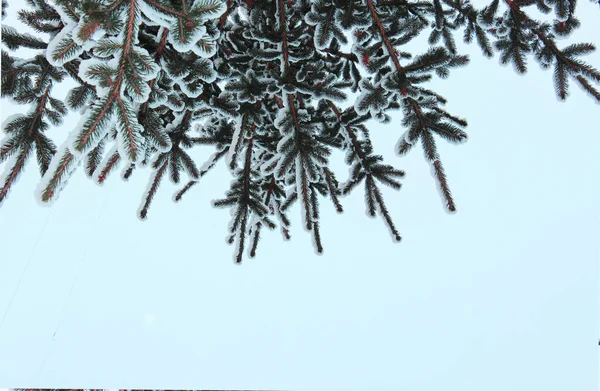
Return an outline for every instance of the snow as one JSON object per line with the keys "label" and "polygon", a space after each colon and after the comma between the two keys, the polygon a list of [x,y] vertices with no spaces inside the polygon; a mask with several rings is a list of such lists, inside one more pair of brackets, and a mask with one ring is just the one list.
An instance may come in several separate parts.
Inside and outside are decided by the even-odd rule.
{"label": "snow", "polygon": [[185,105],[181,100],[177,100],[176,102],[167,98],[167,99],[164,103],[165,107],[166,106],[174,112],[180,112],[184,109]]}
{"label": "snow", "polygon": [[62,30],[50,39],[46,52],[46,57],[49,63],[55,66],[61,66],[65,63],[77,57],[86,50],[88,50],[92,47],[89,44],[85,46],[78,45],[79,47],[75,53],[68,57],[54,60],[51,54],[55,52],[59,44],[64,40],[70,40],[76,43],[71,34],[78,22],[74,20],[59,6],[52,0],[48,0],[48,2],[57,12],[60,16],[64,26]]}
{"label": "snow", "polygon": [[214,67],[212,61],[205,58],[198,58],[194,64],[194,65],[202,69],[202,72],[197,72],[197,77],[201,80],[207,83],[213,83],[217,78],[217,72]]}
{"label": "snow", "polygon": [[[224,59],[219,57],[213,60],[214,67],[218,69],[219,68],[225,63],[225,61]],[[199,55],[196,51],[195,53],[198,55]]]}
{"label": "snow", "polygon": [[16,35],[20,35],[25,37],[26,38],[37,41],[37,40],[41,40],[44,41],[39,36],[37,37],[27,32],[20,32],[15,28],[11,26],[3,25],[2,26],[2,30],[5,30]]}
{"label": "snow", "polygon": [[[318,14],[318,11],[315,11],[316,4],[313,4],[313,11],[305,14],[304,19],[305,23],[312,26],[316,26],[315,30],[314,41],[316,49],[323,50],[329,47],[334,36],[331,26],[324,34],[324,25],[317,20],[313,19],[313,12]],[[317,38],[323,38],[321,39]]]}
{"label": "snow", "polygon": [[[359,88],[361,92],[355,101],[354,108],[357,113],[362,116],[370,112],[372,116],[376,119],[377,114],[383,109],[386,109],[383,106],[379,107],[372,105],[366,108],[361,107],[361,102],[367,99],[368,95],[373,93],[373,89],[378,89],[381,85],[381,81],[373,85],[368,79],[362,79],[359,84]],[[371,86],[372,85],[372,88],[367,88]]]}
{"label": "snow", "polygon": [[149,96],[151,92],[151,89],[146,81],[142,81],[139,85],[139,88],[137,89],[131,84],[126,76],[123,81],[122,87],[127,93],[131,100],[133,104],[142,104],[148,101]]}
{"label": "snow", "polygon": [[175,119],[165,126],[165,130],[168,134],[169,133],[173,132],[181,123],[184,117],[184,113],[180,112],[174,112],[173,114]]}
{"label": "snow", "polygon": [[[32,60],[29,58],[26,59],[14,56],[13,57],[14,61],[13,63],[14,67],[19,67],[28,62]],[[36,65],[30,64],[30,66],[34,66]]]}
{"label": "snow", "polygon": [[77,46],[77,50],[72,53],[68,56],[64,56],[59,58],[54,59],[52,54],[59,51],[58,48],[59,44],[64,43],[64,41],[72,41],[71,31],[75,27],[72,25],[66,25],[55,37],[51,39],[48,45],[46,52],[46,57],[49,63],[52,65],[60,67],[65,63],[74,59],[80,56],[85,50],[84,46]]}
{"label": "snow", "polygon": [[[277,169],[278,163],[281,159],[281,154],[277,153],[271,158],[262,164],[260,168],[261,176],[265,176],[269,175],[275,171]],[[277,179],[277,174],[276,177]]]}
{"label": "snow", "polygon": [[282,98],[283,103],[283,107],[279,110],[273,122],[274,126],[281,132],[285,132],[285,128],[284,124],[286,121],[286,117],[290,118],[288,117],[292,114],[287,113],[289,112],[289,103],[285,96],[283,100]]}
{"label": "snow", "polygon": [[[556,17],[556,20],[559,22],[563,22],[563,23],[568,21],[571,15],[568,8],[569,8],[569,4],[568,0],[565,0],[565,4],[564,13],[565,14],[561,15],[557,12],[555,13]],[[555,9],[558,11],[559,10],[559,6]]]}
{"label": "snow", "polygon": [[187,35],[185,41],[182,42],[180,38],[175,36],[172,29],[177,29],[177,25],[172,25],[170,29],[167,37],[167,41],[172,45],[174,49],[181,53],[185,53],[191,50],[196,44],[196,43],[206,35],[206,26],[197,26],[191,35]]}
{"label": "snow", "polygon": [[148,100],[148,106],[150,109],[154,109],[161,106],[161,105],[166,104],[167,98],[167,97],[166,93],[162,93],[160,94],[156,93],[156,91],[159,87],[155,86],[157,85],[155,83],[154,90],[155,94],[151,95],[153,99]]}
{"label": "snow", "polygon": [[[129,130],[125,124],[117,120],[118,115],[114,115],[116,125],[118,133],[117,137],[118,141],[117,144],[119,152],[122,158],[132,163],[138,164],[143,160],[144,156],[143,148],[144,140],[142,133],[143,129],[137,119],[137,113],[123,101],[124,107],[122,108],[115,104],[114,103],[115,110],[122,110],[122,115],[128,118]],[[128,134],[131,132],[131,136]],[[133,141],[133,147],[131,144]]]}
{"label": "snow", "polygon": [[78,71],[78,75],[81,79],[89,84],[96,86],[96,93],[99,98],[105,97],[109,92],[112,88],[103,87],[99,87],[100,80],[93,78],[89,75],[89,68],[93,66],[103,65],[115,69],[118,64],[118,59],[114,58],[108,61],[101,58],[96,58],[94,57],[89,59],[81,61],[80,66]]}
{"label": "snow", "polygon": [[500,38],[504,38],[505,37],[509,34],[510,30],[510,29],[503,25],[501,26],[499,26],[496,31],[496,35]]}
{"label": "snow", "polygon": [[[6,134],[5,130],[10,123],[22,117],[23,117],[27,116],[21,113],[17,113],[9,115],[8,115],[1,124],[1,131]],[[31,106],[30,105],[29,111],[31,114],[32,108],[35,110],[35,107]]]}
{"label": "snow", "polygon": [[189,69],[182,69],[180,74],[176,75],[172,74],[170,70],[166,60],[163,58],[160,59],[161,64],[161,68],[166,74],[168,78],[173,80],[175,82],[179,81],[184,78],[188,76],[190,73]]}
{"label": "snow", "polygon": [[[214,10],[209,14],[203,14],[203,15],[201,20],[205,22],[207,21],[219,19],[227,10],[227,5],[225,0],[220,0],[218,4],[218,8]],[[205,8],[206,8],[202,1],[196,1],[189,10],[190,13],[197,12]]]}
{"label": "snow", "polygon": [[192,98],[196,98],[201,95],[203,91],[203,87],[202,84],[198,83],[197,86],[198,88],[195,90],[193,90],[188,87],[191,85],[184,80],[178,80],[180,81],[176,81],[176,82],[179,86],[181,90],[187,97]]}
{"label": "snow", "polygon": [[[248,10],[244,7],[237,7],[236,9],[240,17],[243,21],[249,21],[249,17]],[[233,20],[233,18],[230,19]]]}
{"label": "snow", "polygon": [[133,49],[133,53],[141,59],[147,66],[140,66],[135,68],[137,73],[143,80],[148,81],[155,79],[158,75],[161,69],[156,63],[153,58],[146,49],[138,46]]}
{"label": "snow", "polygon": [[72,35],[73,41],[79,45],[83,46],[89,43],[89,41],[97,41],[102,38],[106,35],[106,31],[99,27],[88,39],[89,40],[84,41],[80,39],[79,34],[82,29],[86,28],[89,22],[86,18],[82,18],[79,23],[76,24],[71,33]]}
{"label": "snow", "polygon": [[69,14],[65,11],[64,10],[61,5],[57,4],[58,3],[54,0],[47,0],[47,3],[59,14],[62,21],[64,25],[70,25],[74,26],[77,22],[77,21],[72,19]]}
{"label": "snow", "polygon": [[176,17],[169,14],[166,14],[159,11],[147,4],[145,1],[142,0],[137,2],[138,6],[145,16],[157,24],[165,28],[171,28],[171,25],[176,21]]}

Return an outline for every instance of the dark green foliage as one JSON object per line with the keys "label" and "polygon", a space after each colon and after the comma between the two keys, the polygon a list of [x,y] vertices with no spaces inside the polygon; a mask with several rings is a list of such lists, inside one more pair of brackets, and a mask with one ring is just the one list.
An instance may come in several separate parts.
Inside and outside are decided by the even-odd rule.
{"label": "dark green foliage", "polygon": [[[498,52],[501,62],[513,64],[519,73],[526,73],[531,59],[552,72],[557,95],[566,100],[572,80],[600,102],[600,72],[579,58],[595,50],[593,43],[557,44],[557,37],[567,37],[580,26],[575,0],[493,0],[484,5],[467,0],[298,0],[294,1],[174,0],[53,0],[27,0],[28,8],[18,11],[18,18],[40,35],[35,37],[4,25],[2,29],[4,48],[12,51],[25,48],[39,53],[24,60],[2,51],[2,96],[31,108],[28,114],[11,117],[5,124],[5,136],[0,145],[0,162],[8,161],[0,185],[1,204],[32,154],[36,155],[42,179],[37,197],[43,202],[53,202],[81,162],[86,175],[101,184],[121,165],[125,181],[140,167],[152,170],[138,215],[144,219],[165,175],[176,185],[188,178],[173,200],[177,201],[223,160],[234,179],[224,198],[214,201],[214,206],[233,209],[228,242],[236,244],[235,261],[241,263],[245,248],[255,257],[263,226],[273,229],[278,221],[284,239],[290,239],[288,210],[298,202],[304,228],[310,231],[317,254],[324,250],[320,231],[322,199],[327,198],[338,213],[343,213],[342,197],[362,186],[369,217],[381,216],[396,242],[402,240],[383,199],[382,185],[399,191],[404,172],[384,162],[369,140],[371,120],[390,123],[389,110],[401,110],[405,132],[396,143],[396,153],[402,156],[418,144],[431,166],[447,211],[457,210],[437,146],[440,140],[458,144],[466,140],[467,121],[445,110],[446,99],[424,85],[435,77],[448,78],[452,69],[468,65],[468,57],[457,52],[456,33],[467,43],[476,43],[487,58]],[[329,163],[334,150],[346,151],[346,164],[350,166],[350,177],[340,184]],[[76,82],[63,103],[53,96],[53,88],[66,77]],[[198,146],[214,148],[214,153],[199,167],[187,151]],[[46,133],[52,124],[71,135],[58,149]],[[430,45],[416,53],[406,52],[405,45],[424,33]],[[64,127],[61,122],[68,110],[77,111],[84,117],[76,126]],[[539,22],[528,12],[533,9],[556,16],[552,22]],[[356,101],[342,109],[348,91],[360,93]],[[351,51],[342,46],[353,43]],[[3,18],[7,4],[2,2]]]}

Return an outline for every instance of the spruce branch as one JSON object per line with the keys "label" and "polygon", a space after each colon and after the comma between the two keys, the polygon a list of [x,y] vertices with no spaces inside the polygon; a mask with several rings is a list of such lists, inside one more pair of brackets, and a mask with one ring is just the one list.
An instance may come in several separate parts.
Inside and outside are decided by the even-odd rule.
{"label": "spruce branch", "polygon": [[[252,179],[255,171],[253,158],[254,144],[254,137],[256,125],[252,124],[250,131],[250,137],[245,146],[245,152],[243,168],[235,172],[236,178],[226,196],[226,198],[213,201],[214,207],[235,207],[232,221],[229,230],[231,235],[228,243],[233,244],[235,238],[237,235],[237,249],[235,257],[235,263],[241,263],[242,262],[246,239],[252,228],[249,223],[251,219],[266,225],[271,229],[275,228],[275,224],[267,217],[268,209],[262,202],[259,195],[257,183]],[[255,250],[254,245],[251,251]]]}
{"label": "spruce branch", "polygon": [[160,155],[157,159],[154,165],[156,169],[152,176],[150,180],[150,185],[145,197],[145,200],[141,209],[139,212],[139,217],[142,219],[146,219],[147,217],[148,210],[154,197],[167,168],[168,161],[165,156]]}
{"label": "spruce branch", "polygon": [[368,8],[375,23],[376,24],[380,34],[389,56],[391,59],[397,71],[402,71],[404,70],[399,61],[397,53],[393,47],[380,20],[372,0],[366,0]]}
{"label": "spruce branch", "polygon": [[[4,180],[0,184],[0,205],[5,200],[10,190],[22,172],[31,154],[35,149],[41,176],[45,174],[49,167],[51,158],[56,151],[55,145],[44,133],[49,125],[45,120],[49,121],[56,125],[60,124],[67,110],[61,103],[50,96],[51,90],[54,82],[62,80],[62,73],[48,71],[45,67],[45,63],[38,56],[35,69],[38,79],[38,86],[30,91],[30,86],[21,84],[13,84],[19,89],[13,89],[9,93],[19,99],[26,95],[31,97],[27,101],[35,102],[37,107],[32,113],[25,115],[19,115],[7,123],[4,131],[8,134],[0,143],[0,163],[12,156],[17,156],[7,166]],[[58,111],[51,111],[49,106],[54,106]],[[45,87],[40,97],[40,90]]]}
{"label": "spruce branch", "polygon": [[[413,125],[405,138],[399,145],[398,150],[398,154],[405,154],[419,138],[421,140],[427,159],[433,165],[436,177],[446,203],[447,209],[452,212],[456,212],[456,207],[449,188],[443,168],[432,133],[432,131],[451,142],[461,142],[467,138],[466,134],[456,126],[441,121],[439,110],[435,110],[431,112],[424,112],[420,104],[412,98],[407,99],[408,104],[405,109],[406,117],[405,122]],[[433,108],[436,102],[430,101],[427,105]],[[457,124],[467,124],[462,119]],[[451,119],[454,117],[448,116],[446,117]]]}
{"label": "spruce branch", "polygon": [[[347,158],[347,163],[354,162],[351,177],[342,188],[341,192],[345,195],[349,194],[361,181],[365,180],[365,190],[367,206],[370,216],[374,217],[376,214],[376,206],[377,204],[386,224],[393,234],[395,241],[400,241],[401,237],[398,232],[388,212],[382,197],[375,181],[375,178],[396,190],[400,190],[401,184],[395,179],[405,176],[404,172],[396,169],[391,166],[380,164],[383,159],[380,155],[373,155],[372,147],[369,142],[359,141],[355,132],[351,124],[347,123],[341,123],[342,127],[350,141],[353,153]],[[342,115],[340,111],[333,102],[329,101],[327,103],[338,119],[342,122]]]}
{"label": "spruce branch", "polygon": [[182,189],[175,194],[174,199],[176,202],[180,201],[183,195],[195,185],[199,182],[199,179],[203,177],[209,171],[216,166],[217,162],[228,153],[228,149],[223,149],[212,156],[203,166],[200,170],[198,175],[198,179],[194,180],[190,180]]}
{"label": "spruce branch", "polygon": [[[318,231],[313,230],[315,221],[312,220],[319,214],[313,208],[319,205],[315,202],[311,202],[312,189],[307,170],[312,170],[313,176],[317,175],[313,160],[315,156],[309,156],[307,147],[313,143],[313,154],[316,150],[316,146],[306,133],[308,129],[302,123],[296,107],[295,94],[284,93],[283,99],[287,101],[287,105],[282,109],[285,121],[280,122],[284,132],[291,132],[292,136],[287,143],[287,152],[278,165],[278,174],[282,175],[290,163],[294,165],[297,186],[296,191],[301,199],[305,228],[313,233],[313,237],[317,244],[317,252],[322,253],[323,249],[318,238]],[[283,62],[282,71],[284,80],[290,72],[290,58],[288,38],[286,8],[284,0],[278,0],[279,24],[281,31],[282,52]],[[284,143],[280,143],[278,148],[284,149]],[[322,153],[327,152],[322,149]]]}

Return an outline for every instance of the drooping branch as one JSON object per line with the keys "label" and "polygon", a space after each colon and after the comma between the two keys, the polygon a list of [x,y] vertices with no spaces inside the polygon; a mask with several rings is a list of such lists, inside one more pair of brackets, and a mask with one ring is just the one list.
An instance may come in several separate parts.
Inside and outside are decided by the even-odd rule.
{"label": "drooping branch", "polygon": [[[214,168],[217,162],[224,156],[228,153],[228,149],[224,149],[216,153],[208,162],[204,164],[204,167],[200,170],[199,175],[200,178],[204,176],[207,172]],[[180,201],[183,195],[195,185],[200,181],[198,180],[191,180],[179,191],[178,191],[174,197],[174,199],[176,202]]]}
{"label": "drooping branch", "polygon": [[[435,143],[423,143],[428,146],[425,150],[427,156],[429,156],[434,168],[436,177],[437,179],[446,203],[447,209],[452,212],[456,212],[456,207],[448,185]],[[429,128],[435,128],[435,126],[423,113],[418,103],[414,99],[409,98],[410,105],[412,106],[414,113],[418,117],[419,124],[424,140],[432,140],[432,136],[427,133]]]}
{"label": "drooping branch", "polygon": [[165,158],[163,162],[159,166],[155,173],[153,178],[152,178],[150,187],[148,191],[142,208],[139,213],[140,219],[146,219],[147,217],[148,210],[150,206],[166,170],[168,165],[168,160]]}
{"label": "drooping branch", "polygon": [[397,54],[390,41],[385,30],[385,29],[380,20],[372,0],[367,0],[367,5],[373,19],[379,30],[381,37],[390,57],[395,65],[396,70],[403,71],[403,69],[399,61]]}
{"label": "drooping branch", "polygon": [[[311,206],[308,191],[308,181],[306,171],[304,167],[304,160],[301,136],[301,130],[295,105],[294,94],[287,94],[287,99],[288,107],[291,113],[293,120],[295,141],[298,149],[298,155],[295,163],[297,166],[296,175],[300,174],[300,180],[301,188],[297,189],[301,196],[304,207],[306,230],[312,230],[312,220],[310,217]],[[285,2],[284,0],[278,0],[279,4],[280,23],[280,27],[282,31],[282,45],[284,65],[284,76],[288,73],[290,64],[289,64],[288,41]]]}

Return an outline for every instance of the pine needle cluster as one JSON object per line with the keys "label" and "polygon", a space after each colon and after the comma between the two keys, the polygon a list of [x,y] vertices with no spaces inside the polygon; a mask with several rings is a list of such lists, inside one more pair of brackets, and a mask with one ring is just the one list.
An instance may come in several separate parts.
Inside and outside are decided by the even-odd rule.
{"label": "pine needle cluster", "polygon": [[[34,36],[2,25],[2,44],[9,52],[25,47],[38,53],[23,60],[2,49],[2,96],[30,108],[29,112],[6,118],[3,129],[6,134],[0,145],[0,162],[8,161],[0,182],[0,205],[34,153],[42,178],[36,195],[42,203],[53,203],[79,166],[95,181],[102,184],[117,167],[124,166],[124,180],[145,166],[152,171],[138,216],[147,219],[153,199],[165,175],[174,183],[186,182],[174,197],[177,202],[219,163],[226,164],[234,179],[224,198],[213,201],[215,207],[232,209],[228,243],[236,244],[235,260],[241,263],[245,249],[254,257],[263,229],[280,228],[284,239],[290,239],[288,209],[298,202],[304,227],[311,232],[316,251],[322,253],[320,202],[327,198],[341,214],[343,197],[361,186],[370,216],[380,215],[397,242],[402,239],[383,199],[382,188],[400,189],[404,172],[387,163],[374,150],[369,137],[369,120],[390,123],[389,110],[402,110],[404,134],[400,135],[395,151],[401,156],[420,144],[433,171],[447,210],[454,213],[456,206],[437,146],[439,139],[458,144],[466,140],[467,121],[445,110],[446,99],[426,86],[433,77],[447,78],[453,68],[466,66],[470,59],[457,51],[455,36],[461,31],[464,42],[477,44],[486,58],[498,53],[502,63],[511,63],[519,73],[526,73],[530,57],[544,68],[552,69],[557,97],[566,100],[571,82],[579,85],[600,103],[600,72],[579,58],[595,50],[593,43],[558,44],[557,38],[568,36],[579,26],[575,0],[494,0],[481,9],[468,0],[244,0],[26,0],[27,7],[18,11],[19,20],[39,33]],[[344,151],[351,175],[341,184],[330,167],[330,156],[333,150]],[[187,152],[198,145],[213,145],[215,152],[201,167]],[[51,125],[63,127],[70,134],[66,142],[57,147],[45,133]],[[77,83],[64,102],[54,97],[55,87],[68,77]],[[405,51],[406,44],[425,33],[430,46],[415,54]],[[82,114],[76,127],[60,124],[70,110]],[[531,16],[533,8],[554,18],[545,23]],[[347,92],[358,93],[358,98],[346,108]],[[2,0],[3,19],[8,3]]]}

